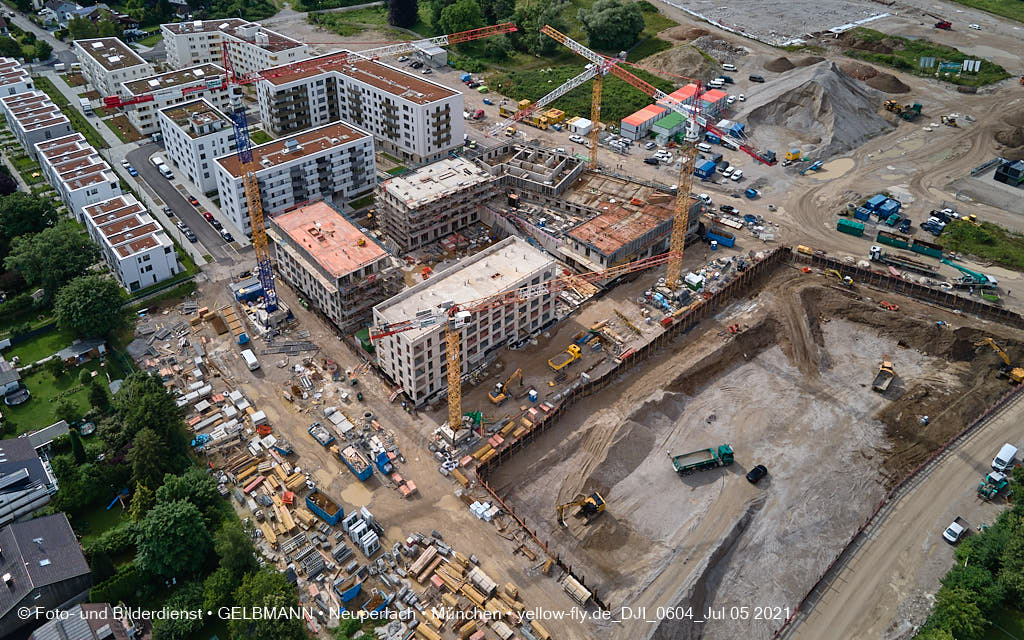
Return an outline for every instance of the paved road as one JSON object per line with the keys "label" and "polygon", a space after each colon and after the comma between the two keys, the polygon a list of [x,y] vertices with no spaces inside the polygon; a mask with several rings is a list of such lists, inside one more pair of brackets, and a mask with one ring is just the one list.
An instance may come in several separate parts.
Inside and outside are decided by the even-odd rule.
{"label": "paved road", "polygon": [[[138,171],[141,177],[166,205],[174,211],[177,217],[193,230],[202,244],[214,259],[225,264],[232,264],[238,255],[221,237],[175,187],[175,181],[165,179],[149,160],[152,155],[163,152],[163,147],[155,143],[149,143],[129,152],[126,156],[128,160]],[[179,230],[175,227],[169,230],[171,234],[180,235]],[[188,244],[188,239],[180,238],[184,244]]]}
{"label": "paved road", "polygon": [[[1020,393],[1011,404],[942,456],[900,497],[889,505],[861,539],[860,546],[819,589],[808,610],[801,613],[800,623],[787,634],[787,638],[814,640],[831,637],[854,638],[892,638],[924,620],[920,618],[927,609],[927,596],[939,588],[939,579],[952,565],[952,549],[941,537],[942,529],[957,516],[963,516],[975,529],[979,524],[992,522],[1005,505],[1002,500],[983,502],[976,497],[975,489],[1001,445],[1008,442],[1020,445],[1024,439],[1024,394]],[[912,613],[916,619],[907,620]]]}

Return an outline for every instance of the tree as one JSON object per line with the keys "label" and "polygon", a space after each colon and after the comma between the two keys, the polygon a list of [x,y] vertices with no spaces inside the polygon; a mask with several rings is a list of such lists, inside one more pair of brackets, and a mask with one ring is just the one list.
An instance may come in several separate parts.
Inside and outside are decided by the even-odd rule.
{"label": "tree", "polygon": [[68,397],[64,397],[56,401],[54,405],[54,415],[57,420],[63,420],[70,424],[77,422],[82,419],[82,413],[75,401]]}
{"label": "tree", "polygon": [[147,13],[146,3],[142,0],[127,0],[125,7],[125,12],[135,20],[141,23],[145,20]]}
{"label": "tree", "polygon": [[241,579],[233,576],[230,571],[222,566],[209,575],[204,582],[203,588],[204,594],[202,607],[208,610],[215,610],[223,606],[229,605],[233,592],[239,587]]}
{"label": "tree", "polygon": [[947,631],[957,640],[977,640],[983,636],[988,622],[975,602],[975,596],[965,589],[959,588],[948,589],[943,588],[937,593],[935,608],[928,625]]}
{"label": "tree", "polygon": [[958,564],[953,566],[941,581],[944,588],[951,589],[963,589],[975,595],[975,600],[986,613],[993,607],[1002,602],[1004,596],[1003,587],[996,583],[992,573],[979,564],[970,564],[966,566]]}
{"label": "tree", "polygon": [[541,32],[541,28],[545,25],[549,25],[557,30],[564,32],[568,31],[568,25],[562,17],[561,10],[565,4],[561,0],[545,5],[538,3],[533,3],[520,7],[515,14],[514,18],[519,30],[510,36],[517,49],[538,56],[547,56],[556,52],[561,45],[557,41]]}
{"label": "tree", "polygon": [[109,12],[106,12],[106,16],[97,22],[97,32],[99,37],[119,37],[123,35],[123,30],[117,22],[112,19]]}
{"label": "tree", "polygon": [[158,434],[150,428],[143,428],[137,432],[134,438],[133,445],[127,457],[132,470],[132,479],[138,485],[155,486],[159,487],[166,470],[164,443]]}
{"label": "tree", "polygon": [[1012,535],[1008,535],[1002,554],[1002,565],[998,575],[1000,584],[1005,590],[1009,601],[1016,607],[1024,606],[1024,536],[1019,529]]}
{"label": "tree", "polygon": [[942,629],[930,628],[921,630],[914,638],[914,640],[955,640],[949,632]]}
{"label": "tree", "polygon": [[[280,572],[270,567],[263,567],[258,571],[246,576],[234,594],[235,606],[248,608],[276,607],[294,607],[298,605],[295,589]],[[264,620],[246,620],[243,615],[229,620],[229,631],[232,638],[246,638],[246,640],[302,640],[306,637],[302,620],[282,616],[276,619]]]}
{"label": "tree", "polygon": [[216,484],[211,477],[200,468],[192,466],[182,475],[168,474],[164,476],[163,483],[156,491],[156,500],[158,504],[184,500],[196,506],[203,515],[208,525],[212,526],[219,518],[220,514],[218,510],[221,500]]}
{"label": "tree", "polygon": [[[157,376],[142,372],[137,372],[126,378],[117,394],[112,398],[112,405],[126,437],[130,439],[143,428],[151,428],[159,435],[172,454],[187,453],[187,442],[180,410],[175,401],[164,388],[161,379]],[[171,458],[166,452],[163,458]]]}
{"label": "tree", "polygon": [[53,49],[51,45],[44,40],[40,39],[36,41],[34,48],[34,57],[40,61],[46,61],[51,57]]}
{"label": "tree", "polygon": [[443,33],[454,33],[482,27],[485,23],[479,4],[474,0],[459,0],[454,4],[446,7],[442,10],[440,18],[440,25]]}
{"label": "tree", "polygon": [[22,57],[21,45],[14,38],[3,36],[5,37],[0,37],[0,54],[7,57],[18,58]]}
{"label": "tree", "polygon": [[64,375],[66,369],[65,362],[60,357],[55,355],[50,358],[44,365],[49,373],[56,379]]}
{"label": "tree", "polygon": [[74,16],[68,22],[68,31],[73,39],[79,39],[94,38],[98,36],[98,30],[96,25],[89,19],[81,16]]}
{"label": "tree", "polygon": [[259,568],[251,540],[242,529],[239,521],[234,518],[227,518],[223,523],[214,536],[215,551],[220,558],[220,567],[227,570],[233,578],[239,581],[245,574],[253,572]]}
{"label": "tree", "polygon": [[628,49],[636,43],[645,25],[643,14],[639,6],[633,2],[625,3],[620,0],[597,0],[590,9],[579,9],[578,18],[582,25],[583,31],[587,34],[589,46],[595,49],[616,51]]}
{"label": "tree", "polygon": [[136,541],[138,549],[137,563],[142,569],[163,577],[184,577],[195,575],[204,566],[212,547],[212,539],[198,508],[184,499],[166,503],[157,503],[148,513],[140,525]]}
{"label": "tree", "polygon": [[456,2],[456,0],[430,0],[429,4],[430,16],[430,25],[436,29],[443,32],[441,20],[441,15],[444,9]]}
{"label": "tree", "polygon": [[418,20],[418,0],[390,0],[388,4],[388,24],[396,27],[409,28],[413,26]]}
{"label": "tree", "polygon": [[15,193],[17,190],[17,182],[13,176],[7,171],[0,172],[0,196],[6,196]]}
{"label": "tree", "polygon": [[[158,620],[154,622],[152,636],[153,640],[186,640],[196,636],[205,623],[202,615],[193,617],[185,616]],[[204,596],[204,587],[202,583],[196,582],[189,582],[179,587],[177,591],[166,601],[165,608],[172,610],[185,611],[197,611],[203,608]]]}
{"label": "tree", "polygon": [[514,0],[487,0],[480,3],[481,8],[486,24],[497,24],[505,21],[514,15],[515,11],[515,4]]}
{"label": "tree", "polygon": [[71,428],[68,433],[71,449],[75,462],[79,464],[86,462],[86,453],[79,432],[75,429]]}
{"label": "tree", "polygon": [[[32,195],[22,192],[15,192],[0,198],[0,238],[6,246],[14,237],[37,233],[53,225],[58,219],[57,211],[51,199]],[[5,55],[9,55],[1,51]]]}
{"label": "tree", "polygon": [[92,379],[89,388],[89,401],[92,407],[104,414],[110,410],[110,397],[108,392],[106,383],[100,375]]}
{"label": "tree", "polygon": [[129,506],[128,511],[129,517],[132,522],[141,522],[149,511],[155,505],[155,493],[144,484],[136,484],[136,489]]}
{"label": "tree", "polygon": [[55,306],[55,315],[60,329],[70,331],[81,337],[107,336],[114,334],[128,324],[128,314],[122,306],[126,299],[124,292],[118,283],[109,277],[97,275],[83,275],[75,278],[58,290]]}
{"label": "tree", "polygon": [[[16,237],[12,242],[10,252],[4,261],[5,268],[18,270],[29,283],[43,287],[48,297],[52,298],[63,285],[82,273],[99,259],[99,249],[87,236],[80,225],[70,220],[63,220],[53,227],[45,229],[35,234]],[[59,260],[53,258],[60,255]]]}

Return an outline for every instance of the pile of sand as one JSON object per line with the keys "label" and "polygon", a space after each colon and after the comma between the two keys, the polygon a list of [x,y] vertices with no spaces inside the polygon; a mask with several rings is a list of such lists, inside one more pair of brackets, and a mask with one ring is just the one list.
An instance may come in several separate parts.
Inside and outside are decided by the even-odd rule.
{"label": "pile of sand", "polygon": [[814,154],[816,158],[827,158],[860,146],[869,139],[890,129],[894,126],[879,115],[878,109],[883,100],[879,92],[865,86],[840,70],[835,63],[826,61],[793,71],[764,86],[763,90],[749,97],[739,118],[747,120],[756,133],[758,127],[775,127],[784,129],[785,139],[793,137],[815,145]]}
{"label": "pile of sand", "polygon": [[994,138],[1000,144],[1006,147],[999,152],[1000,156],[1008,160],[1019,160],[1024,159],[1024,127],[1012,127],[995,132]]}
{"label": "pile of sand", "polygon": [[717,70],[700,52],[690,45],[679,45],[644,59],[644,66],[678,76],[682,76],[707,80],[717,74]]}
{"label": "pile of sand", "polygon": [[857,62],[850,61],[841,65],[841,70],[852,77],[862,81],[865,81],[875,77],[879,74],[878,70],[869,65]]}
{"label": "pile of sand", "polygon": [[818,56],[808,56],[799,60],[794,63],[796,67],[803,67],[810,66],[816,64],[825,60],[825,58]]}
{"label": "pile of sand", "polygon": [[709,31],[700,28],[681,25],[665,31],[663,35],[672,40],[679,41],[691,41],[703,36],[709,35]]}
{"label": "pile of sand", "polygon": [[795,65],[786,57],[779,57],[764,64],[765,70],[779,73],[788,71],[794,69]]}
{"label": "pile of sand", "polygon": [[874,88],[889,94],[901,94],[910,92],[910,87],[901,81],[894,75],[887,73],[882,73],[866,80],[866,84]]}
{"label": "pile of sand", "polygon": [[1024,127],[1024,110],[1020,110],[1007,116],[1004,119],[1005,122],[1012,127]]}

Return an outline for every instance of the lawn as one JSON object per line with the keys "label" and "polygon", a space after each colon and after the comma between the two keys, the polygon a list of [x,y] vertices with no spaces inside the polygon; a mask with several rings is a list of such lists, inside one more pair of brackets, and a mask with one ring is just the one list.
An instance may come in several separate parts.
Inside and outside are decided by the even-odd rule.
{"label": "lawn", "polygon": [[112,376],[116,379],[122,376],[120,368],[112,364],[102,368],[99,360],[93,360],[85,364],[75,368],[56,379],[42,368],[22,378],[22,382],[27,386],[31,393],[31,398],[26,402],[15,407],[4,406],[2,410],[7,420],[16,425],[16,433],[19,434],[39,429],[54,423],[57,419],[54,414],[54,402],[61,397],[69,397],[78,407],[82,414],[88,411],[91,407],[88,400],[88,388],[80,384],[79,375],[83,368],[92,371],[109,369]]}
{"label": "lawn", "polygon": [[151,47],[155,45],[162,40],[162,34],[160,28],[156,26],[152,31],[150,35],[136,41],[139,44],[144,46]]}
{"label": "lawn", "polygon": [[378,30],[383,31],[396,39],[405,39],[409,38],[408,34],[392,28],[387,25],[387,10],[382,7],[370,7],[350,11],[331,13],[310,13],[307,17],[307,22],[317,25],[342,36],[352,36],[372,28]]}
{"label": "lawn", "polygon": [[110,129],[124,142],[135,142],[143,139],[143,137],[135,127],[130,122],[126,116],[122,114],[118,114],[111,118],[102,121]]}
{"label": "lawn", "polygon": [[352,201],[349,204],[353,209],[358,210],[362,208],[370,206],[374,203],[374,196],[375,195],[371,194]]}
{"label": "lawn", "polygon": [[954,0],[956,3],[986,11],[998,15],[1012,19],[1020,22],[1024,22],[1024,3],[1011,0]]}
{"label": "lawn", "polygon": [[964,220],[956,220],[947,225],[941,237],[941,243],[947,250],[954,251],[984,259],[1017,270],[1024,270],[1024,235],[1011,232],[995,224],[983,222],[979,228]]}
{"label": "lawn", "polygon": [[258,145],[266,143],[271,141],[274,139],[264,131],[259,129],[254,130],[250,131],[250,139],[253,145]]}
{"label": "lawn", "polygon": [[855,38],[868,44],[878,43],[884,40],[897,41],[898,45],[891,54],[851,48],[844,51],[845,55],[887,66],[906,72],[925,77],[936,77],[940,80],[954,84],[968,86],[981,86],[994,83],[1010,77],[1009,73],[1002,67],[982,58],[980,70],[977,74],[946,74],[938,75],[937,68],[929,69],[920,69],[919,62],[920,57],[934,57],[939,62],[956,62],[961,63],[966,59],[977,59],[954,48],[938,44],[925,39],[913,40],[880,32],[862,27],[858,27],[849,31],[845,37]]}
{"label": "lawn", "polygon": [[54,328],[53,330],[11,347],[4,351],[4,356],[9,359],[15,356],[19,357],[22,366],[38,361],[51,355],[72,343],[74,336],[68,332],[63,332]]}
{"label": "lawn", "polygon": [[83,75],[80,73],[69,73],[65,74],[61,74],[60,77],[71,87],[84,86],[86,82]]}
{"label": "lawn", "polygon": [[992,624],[988,629],[982,640],[1024,640],[1024,613],[1013,609],[1003,608],[991,617]]}
{"label": "lawn", "polygon": [[83,513],[75,518],[75,529],[77,534],[81,536],[80,544],[85,545],[90,541],[118,525],[122,520],[123,510],[121,506],[116,504],[108,510],[106,508],[107,504],[103,504]]}
{"label": "lawn", "polygon": [[295,11],[301,12],[318,11],[337,8],[346,7],[362,4],[365,0],[293,0],[292,7]]}

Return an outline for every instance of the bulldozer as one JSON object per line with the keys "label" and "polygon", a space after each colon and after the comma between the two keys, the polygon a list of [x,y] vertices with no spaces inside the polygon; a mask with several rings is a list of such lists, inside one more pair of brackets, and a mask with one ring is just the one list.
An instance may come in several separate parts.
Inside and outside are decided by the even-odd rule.
{"label": "bulldozer", "polygon": [[904,105],[892,99],[884,101],[883,105],[884,109],[894,113],[904,119],[909,121],[914,119],[921,114],[922,107],[921,103],[916,103]]}
{"label": "bulldozer", "polygon": [[1018,384],[1024,381],[1024,368],[1012,366],[1010,357],[990,336],[983,340],[975,343],[975,346],[990,346],[999,356],[1004,363],[1000,366],[999,377],[1007,377],[1013,383]]}
{"label": "bulldozer", "polygon": [[507,399],[510,385],[515,381],[519,381],[520,387],[523,384],[522,369],[518,368],[509,376],[504,383],[496,383],[493,391],[489,393],[489,398],[494,405],[501,405]]}
{"label": "bulldozer", "polygon": [[957,128],[958,126],[956,117],[952,115],[942,115],[941,120],[942,124],[950,127]]}
{"label": "bulldozer", "polygon": [[826,281],[829,277],[833,277],[837,279],[846,287],[852,289],[854,288],[854,283],[853,279],[849,276],[845,276],[841,275],[839,271],[834,269],[826,269],[825,273]]}
{"label": "bulldozer", "polygon": [[564,527],[568,526],[564,519],[564,511],[572,507],[580,507],[573,516],[585,518],[588,525],[594,517],[605,511],[606,503],[601,494],[595,491],[590,496],[582,497],[567,503],[556,506],[559,524]]}

